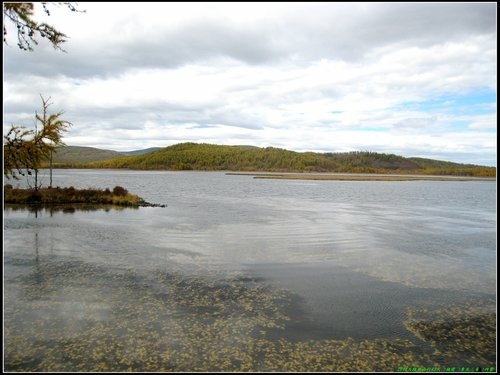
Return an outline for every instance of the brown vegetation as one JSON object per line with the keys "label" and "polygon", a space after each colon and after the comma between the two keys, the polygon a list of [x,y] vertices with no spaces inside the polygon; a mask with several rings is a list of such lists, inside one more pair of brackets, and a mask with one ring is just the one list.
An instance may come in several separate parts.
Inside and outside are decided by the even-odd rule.
{"label": "brown vegetation", "polygon": [[82,203],[89,204],[107,204],[123,206],[137,207],[146,203],[138,196],[130,193],[123,187],[117,186],[111,191],[108,189],[103,190],[99,189],[76,189],[73,187],[63,188],[57,187],[53,188],[27,189],[14,188],[10,185],[4,185],[4,203],[15,204],[78,204]]}

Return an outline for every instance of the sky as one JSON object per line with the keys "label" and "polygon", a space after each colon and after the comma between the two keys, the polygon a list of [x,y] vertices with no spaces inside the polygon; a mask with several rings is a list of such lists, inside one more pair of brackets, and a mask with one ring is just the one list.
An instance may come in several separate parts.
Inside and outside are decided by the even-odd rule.
{"label": "sky", "polygon": [[51,24],[70,37],[64,47],[66,53],[54,50],[42,37],[32,53],[18,49],[15,30],[9,27],[3,50],[4,134],[12,124],[33,128],[35,112],[41,109],[40,95],[51,98],[53,112],[64,111],[62,118],[74,124],[62,137],[67,145],[86,146],[119,151],[128,151],[187,142],[286,148],[290,150],[325,152],[370,151],[482,165],[496,166],[497,74],[496,3],[282,3],[146,3],[82,3],[77,6],[86,13],[72,12],[63,6],[49,5],[50,17],[36,4],[35,19]]}

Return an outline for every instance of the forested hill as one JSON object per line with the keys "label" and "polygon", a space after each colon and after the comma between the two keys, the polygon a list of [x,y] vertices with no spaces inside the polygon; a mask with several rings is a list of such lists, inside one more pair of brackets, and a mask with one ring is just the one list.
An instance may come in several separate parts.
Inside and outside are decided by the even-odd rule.
{"label": "forested hill", "polygon": [[53,153],[53,162],[56,166],[58,164],[71,165],[75,165],[83,163],[114,158],[119,157],[124,155],[119,152],[109,150],[105,150],[91,147],[73,146],[65,146],[56,149],[56,152]]}
{"label": "forested hill", "polygon": [[88,163],[83,166],[91,168],[113,168],[181,170],[218,170],[241,171],[304,172],[374,173],[401,173],[455,175],[485,177],[495,177],[497,168],[462,164],[419,158],[407,158],[391,154],[385,154],[370,152],[330,153],[296,152],[272,147],[262,148],[251,146],[229,146],[208,144],[182,143],[140,155],[128,156]]}
{"label": "forested hill", "polygon": [[[64,146],[56,149],[56,152],[53,153],[53,163],[55,166],[76,167],[80,167],[82,163],[86,163],[95,161],[106,160],[128,155],[137,155],[159,150],[159,147],[145,149],[125,152],[121,152],[90,147],[76,146]],[[43,164],[44,167],[48,166],[48,161]]]}

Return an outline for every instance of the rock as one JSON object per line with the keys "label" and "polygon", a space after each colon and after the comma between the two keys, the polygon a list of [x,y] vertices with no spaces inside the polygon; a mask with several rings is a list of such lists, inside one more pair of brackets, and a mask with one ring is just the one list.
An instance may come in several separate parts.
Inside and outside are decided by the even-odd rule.
{"label": "rock", "polygon": [[144,201],[140,201],[138,205],[140,207],[159,207],[164,208],[168,206],[164,204],[162,204],[152,203]]}

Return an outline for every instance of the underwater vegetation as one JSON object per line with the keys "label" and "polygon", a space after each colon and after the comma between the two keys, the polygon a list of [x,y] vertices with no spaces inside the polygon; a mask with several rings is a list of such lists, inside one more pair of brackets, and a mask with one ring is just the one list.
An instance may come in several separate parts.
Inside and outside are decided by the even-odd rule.
{"label": "underwater vegetation", "polygon": [[410,309],[408,313],[408,319],[405,324],[409,331],[413,332],[416,336],[428,343],[434,350],[434,355],[446,359],[455,359],[462,358],[461,362],[471,366],[488,367],[496,362],[496,312],[494,308],[494,301],[488,302],[475,300],[456,306],[449,306],[431,309],[426,308]]}
{"label": "underwater vegetation", "polygon": [[195,272],[175,268],[146,273],[127,267],[110,268],[72,259],[55,261],[47,256],[36,260],[7,257],[5,263],[27,272],[9,272],[5,281],[4,316],[5,370],[10,371],[225,371],[395,371],[402,366],[440,366],[447,362],[483,366],[495,366],[495,313],[476,303],[451,309],[409,309],[407,326],[416,336],[414,341],[403,339],[287,340],[279,336],[293,317],[287,313],[294,298],[287,290],[273,287],[252,276],[211,271]]}

